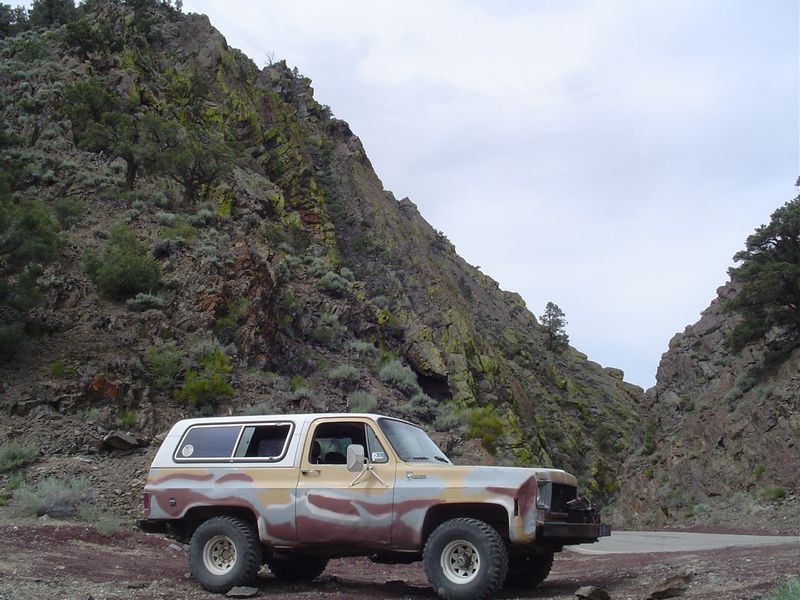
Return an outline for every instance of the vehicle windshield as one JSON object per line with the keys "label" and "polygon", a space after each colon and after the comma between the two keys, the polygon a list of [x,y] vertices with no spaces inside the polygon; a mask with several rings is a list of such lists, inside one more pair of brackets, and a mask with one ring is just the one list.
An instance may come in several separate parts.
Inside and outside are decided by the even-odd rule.
{"label": "vehicle windshield", "polygon": [[382,430],[397,453],[400,459],[407,462],[431,462],[451,464],[449,460],[421,428],[402,422],[390,419],[380,419],[379,424]]}

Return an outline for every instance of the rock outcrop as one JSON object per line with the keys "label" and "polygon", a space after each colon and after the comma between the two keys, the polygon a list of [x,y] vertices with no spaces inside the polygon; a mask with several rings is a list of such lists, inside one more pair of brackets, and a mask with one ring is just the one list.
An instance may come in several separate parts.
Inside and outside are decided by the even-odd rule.
{"label": "rock outcrop", "polygon": [[717,289],[717,297],[702,314],[700,320],[672,338],[658,368],[656,386],[647,391],[640,449],[630,457],[623,472],[616,521],[631,526],[661,526],[665,524],[715,524],[738,529],[763,528],[785,532],[798,531],[800,524],[796,518],[800,473],[800,350],[776,359],[765,351],[764,342],[753,344],[734,354],[725,346],[725,338],[741,318],[724,310],[725,302],[737,293],[730,283]]}

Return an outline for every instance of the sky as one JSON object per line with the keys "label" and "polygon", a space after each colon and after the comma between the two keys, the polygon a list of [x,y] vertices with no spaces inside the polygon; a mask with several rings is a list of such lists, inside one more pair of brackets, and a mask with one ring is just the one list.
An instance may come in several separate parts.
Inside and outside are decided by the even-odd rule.
{"label": "sky", "polygon": [[510,290],[520,293],[533,313],[540,316],[549,300],[565,311],[571,344],[598,363],[623,369],[627,380],[646,388],[654,385],[657,365],[672,336],[697,320],[726,279],[732,257],[758,225],[768,222],[773,210],[798,195],[794,183],[800,173],[799,6],[796,0],[583,0],[404,0],[398,3],[369,0],[184,0],[184,12],[206,13],[232,46],[242,49],[259,67],[281,58],[312,80],[316,99],[348,123],[362,141],[381,182],[399,198],[410,197],[433,227],[444,232],[464,258]]}

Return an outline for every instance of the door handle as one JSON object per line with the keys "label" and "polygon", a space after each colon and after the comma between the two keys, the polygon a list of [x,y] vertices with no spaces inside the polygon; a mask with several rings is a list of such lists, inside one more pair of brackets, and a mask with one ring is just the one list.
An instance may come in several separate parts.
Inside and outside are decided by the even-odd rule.
{"label": "door handle", "polygon": [[318,475],[322,472],[318,469],[302,469],[301,472],[302,475]]}

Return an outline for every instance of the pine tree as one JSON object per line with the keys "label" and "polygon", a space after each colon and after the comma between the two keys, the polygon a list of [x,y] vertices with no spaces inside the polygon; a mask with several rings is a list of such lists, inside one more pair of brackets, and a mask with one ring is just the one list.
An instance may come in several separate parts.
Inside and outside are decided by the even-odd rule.
{"label": "pine tree", "polygon": [[739,313],[743,318],[732,331],[727,340],[729,345],[734,351],[738,351],[751,342],[766,338],[767,333],[774,330],[775,335],[770,341],[771,350],[788,351],[800,345],[800,195],[773,213],[769,224],[760,226],[747,240],[745,249],[737,253],[733,258],[739,265],[729,269],[730,280],[739,286],[738,294],[724,306],[726,310]]}
{"label": "pine tree", "polygon": [[565,318],[565,314],[559,306],[552,302],[548,302],[545,308],[545,312],[540,316],[540,321],[545,330],[546,336],[546,345],[549,350],[558,351],[562,350],[568,346],[569,338],[565,329],[567,322]]}

